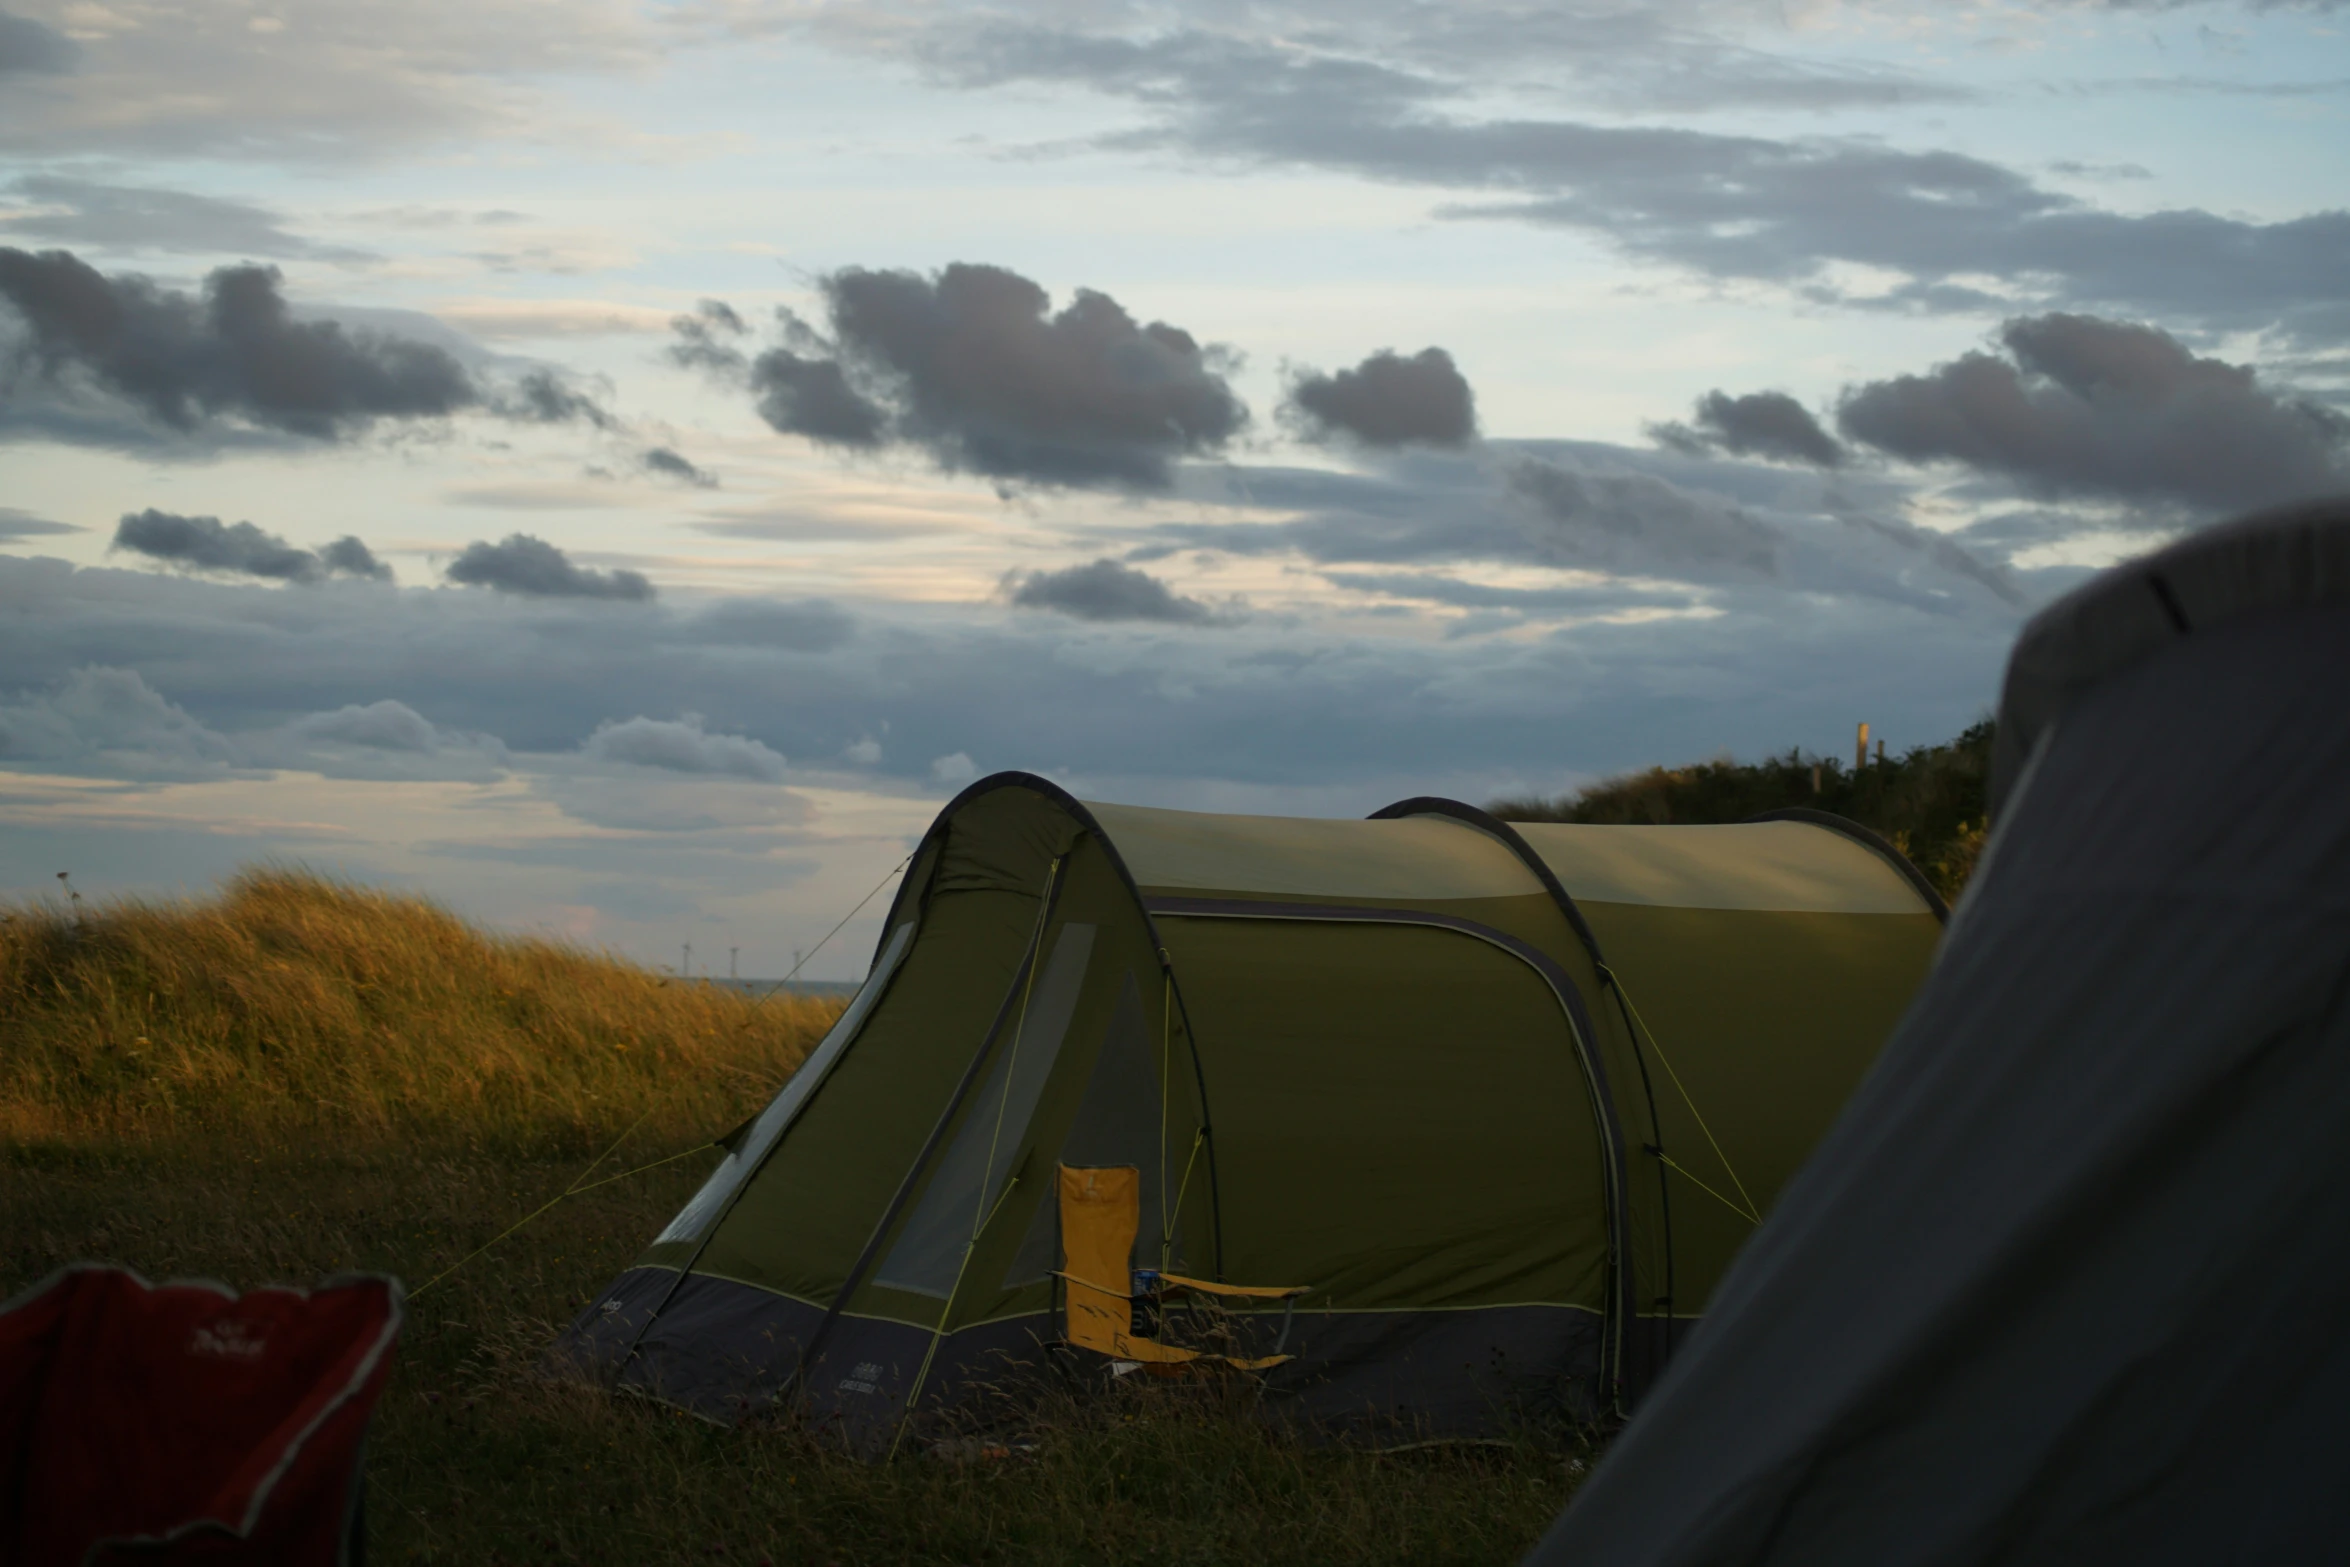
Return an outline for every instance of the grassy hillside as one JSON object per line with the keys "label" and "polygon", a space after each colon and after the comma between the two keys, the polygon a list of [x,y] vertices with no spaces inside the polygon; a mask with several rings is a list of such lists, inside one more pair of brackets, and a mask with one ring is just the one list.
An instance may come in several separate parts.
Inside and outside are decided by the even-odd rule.
{"label": "grassy hillside", "polygon": [[1512,820],[1622,824],[1719,823],[1740,821],[1768,810],[1799,806],[1833,812],[1872,828],[1902,850],[1948,899],[1955,900],[1975,865],[1987,832],[1987,780],[1993,725],[1985,720],[1944,744],[1924,746],[1855,769],[1846,761],[1794,751],[1750,765],[1723,759],[1672,769],[1657,767],[1604,780],[1573,795],[1548,800],[1532,798],[1496,801],[1490,808],[1498,816]]}
{"label": "grassy hillside", "polygon": [[687,984],[568,945],[486,935],[431,903],[278,870],[241,875],[213,902],[169,906],[120,901],[80,913],[56,903],[0,910],[0,1138],[21,1143],[234,1138],[265,1143],[330,1135],[344,1143],[420,1138],[569,1154],[611,1138],[649,1109],[654,1136],[720,1130],[768,1095],[837,1014],[838,1002],[779,996],[757,1003],[722,988]]}
{"label": "grassy hillside", "polygon": [[[914,1451],[889,1464],[861,1464],[785,1425],[734,1430],[537,1379],[543,1348],[673,1214],[717,1160],[706,1142],[764,1102],[837,1011],[838,1002],[750,1001],[555,944],[488,937],[429,904],[271,871],[241,878],[210,903],[7,910],[0,951],[0,1296],[75,1258],[112,1259],[157,1278],[196,1275],[247,1287],[358,1269],[402,1275],[414,1292],[394,1374],[368,1443],[370,1560],[379,1563],[1050,1563],[1103,1561],[1490,1564],[1515,1562],[1563,1503],[1590,1453],[1558,1441],[1385,1456],[1307,1448],[1270,1437],[1239,1408],[1157,1387],[1037,1411],[1032,1453],[966,1462]],[[508,1238],[501,1231],[569,1190],[578,1191]]]}

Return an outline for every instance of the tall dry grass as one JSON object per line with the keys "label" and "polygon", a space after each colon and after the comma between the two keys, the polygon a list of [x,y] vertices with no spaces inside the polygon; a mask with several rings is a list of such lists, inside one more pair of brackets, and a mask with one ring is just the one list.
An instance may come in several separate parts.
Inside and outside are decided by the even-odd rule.
{"label": "tall dry grass", "polygon": [[648,1139],[722,1130],[763,1103],[837,1015],[839,1003],[783,994],[758,1002],[727,989],[682,982],[572,945],[487,934],[423,898],[371,890],[294,870],[248,871],[208,902],[15,905],[0,911],[0,1143],[86,1145],[195,1139],[210,1143],[370,1143],[419,1138],[562,1156],[614,1137],[642,1118]]}

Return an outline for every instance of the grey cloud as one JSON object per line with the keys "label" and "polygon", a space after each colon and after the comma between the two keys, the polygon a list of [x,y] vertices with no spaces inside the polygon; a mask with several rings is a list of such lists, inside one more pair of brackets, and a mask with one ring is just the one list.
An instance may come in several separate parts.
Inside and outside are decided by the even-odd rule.
{"label": "grey cloud", "polygon": [[[1653,473],[1625,467],[1636,455],[1593,443],[1508,444],[1481,458],[1420,454],[1376,476],[1303,469],[1250,468],[1235,473],[1237,498],[1256,509],[1287,510],[1295,515],[1277,522],[1170,522],[1151,525],[1148,536],[1161,544],[1253,554],[1295,551],[1320,564],[1412,565],[1473,561],[1638,571],[1710,581],[1751,576],[1757,564],[1767,567],[1772,533],[1720,494],[1695,492]],[[1713,547],[1686,547],[1708,536]]]}
{"label": "grey cloud", "polygon": [[215,516],[187,516],[151,509],[121,517],[112,547],[192,569],[286,581],[314,581],[322,574],[319,557],[247,522],[225,525]]}
{"label": "grey cloud", "polygon": [[2167,333],[2146,326],[2065,313],[2010,320],[1999,334],[2005,357],[1973,351],[1922,376],[1902,376],[1849,389],[1838,414],[1845,437],[1909,462],[1952,462],[2013,480],[2038,493],[2116,498],[2208,513],[2270,504],[2350,486],[2350,419],[2327,406],[2262,387],[2253,369],[2195,355]]}
{"label": "grey cloud", "polygon": [[[1966,616],[2017,604],[2025,586],[2012,572],[1974,552],[1973,543],[1903,521],[1913,488],[1889,475],[1841,469],[1834,477],[1755,463],[1580,442],[1489,443],[1470,456],[1419,453],[1376,475],[1254,468],[1225,470],[1220,490],[1188,485],[1186,498],[1203,503],[1242,500],[1254,510],[1290,513],[1276,521],[1163,521],[1125,534],[1132,561],[1185,549],[1261,556],[1293,553],[1320,567],[1382,567],[1398,582],[1426,568],[1472,563],[1571,570],[1615,578],[1600,593],[1648,592],[1658,582],[1686,584],[1710,594],[1815,595],[1823,601],[1876,599]],[[1522,615],[1596,613],[1527,599],[1469,602],[1486,588],[1467,584],[1441,603]],[[2074,532],[2102,525],[2094,514],[2072,514]]]}
{"label": "grey cloud", "polygon": [[1651,474],[1586,474],[1533,458],[1520,464],[1510,475],[1510,487],[1546,524],[1537,537],[1548,553],[1562,563],[1639,575],[1650,572],[1768,578],[1778,575],[1781,535],[1722,499],[1685,490]]}
{"label": "grey cloud", "polygon": [[2050,171],[2079,178],[2114,180],[2143,180],[2152,178],[2152,171],[2137,163],[2089,163],[2076,160],[2056,160],[2047,166]]}
{"label": "grey cloud", "polygon": [[0,761],[96,768],[136,778],[203,777],[238,769],[299,768],[337,777],[487,779],[503,769],[508,759],[504,746],[491,736],[452,732],[433,725],[404,703],[389,699],[307,714],[275,727],[235,737],[217,732],[156,692],[136,670],[105,666],[73,668],[46,690],[22,692],[14,702],[0,701]]}
{"label": "grey cloud", "polygon": [[64,535],[86,531],[79,527],[44,518],[18,508],[0,506],[0,542],[11,542],[33,537]]}
{"label": "grey cloud", "polygon": [[1092,621],[1149,621],[1203,625],[1215,617],[1206,603],[1174,593],[1165,583],[1145,572],[1105,559],[1056,571],[1035,571],[1011,574],[1004,583],[1008,599],[1016,607],[1054,611]]}
{"label": "grey cloud", "polygon": [[711,303],[679,321],[673,357],[746,382],[764,419],[777,430],[856,450],[903,442],[924,452],[941,467],[1010,482],[1161,490],[1170,484],[1173,459],[1217,451],[1246,424],[1247,411],[1224,378],[1222,354],[1165,322],[1140,323],[1109,295],[1080,288],[1058,312],[1041,286],[1005,268],[956,262],[933,274],[846,268],[822,278],[829,337],[785,315],[785,342],[751,357],[736,345],[744,326],[733,310]]}
{"label": "grey cloud", "polygon": [[[637,764],[614,764],[585,756],[567,767],[561,758],[532,758],[534,787],[575,820],[622,831],[673,834],[711,834],[731,829],[787,827],[811,821],[815,813],[805,797],[773,780],[726,773],[694,773]],[[766,845],[748,846],[754,854]]]}
{"label": "grey cloud", "polygon": [[301,739],[380,750],[430,753],[439,747],[439,733],[432,724],[405,704],[386,699],[365,705],[349,704],[335,710],[309,715],[286,726],[288,733]]}
{"label": "grey cloud", "polygon": [[[1669,261],[1708,276],[1794,285],[1811,298],[1845,304],[1970,313],[2007,306],[2014,294],[2162,312],[2219,324],[2272,325],[2334,336],[2341,298],[2333,279],[2350,253],[2350,212],[2327,211],[2263,225],[2191,209],[2131,215],[2103,211],[2036,185],[2015,171],[1958,153],[1902,151],[1867,142],[1766,140],[1561,124],[1449,126],[1432,131],[1431,160],[1464,183],[1552,185],[1560,194],[1457,209],[1461,215],[1510,217],[1599,233],[1637,256]],[[1882,295],[1843,291],[1823,277],[1831,261],[1887,269],[1906,280]],[[1986,293],[1968,279],[1998,278],[2010,294]]]}
{"label": "grey cloud", "polygon": [[[288,10],[277,16],[205,5],[141,7],[87,12],[102,33],[84,45],[72,91],[22,95],[0,123],[0,144],[13,153],[50,158],[61,146],[83,153],[311,166],[380,157],[405,143],[481,148],[504,134],[529,134],[561,119],[550,93],[530,86],[531,78],[576,79],[575,73],[640,72],[660,52],[659,23],[620,7],[571,12],[557,29],[531,6],[461,0],[416,0],[410,5],[320,13]],[[273,32],[245,24],[275,19],[288,24]],[[44,4],[43,12],[75,14],[70,6]]]}
{"label": "grey cloud", "polygon": [[424,779],[489,781],[507,770],[512,760],[502,742],[489,735],[454,731],[435,725],[407,704],[389,698],[302,715],[274,729],[238,741],[245,758],[256,765],[312,771],[337,778]]}
{"label": "grey cloud", "polygon": [[1544,614],[1602,614],[1632,608],[1686,608],[1699,601],[1692,593],[1632,586],[1612,581],[1570,586],[1520,587],[1474,582],[1430,572],[1324,571],[1324,580],[1346,591],[1435,604],[1450,608]]}
{"label": "grey cloud", "polygon": [[334,541],[319,552],[322,564],[332,573],[381,581],[392,581],[393,573],[389,565],[377,559],[369,548],[356,536],[346,535]]}
{"label": "grey cloud", "polygon": [[826,355],[837,352],[787,311],[778,313],[788,342],[751,356],[743,348],[751,330],[739,313],[721,300],[702,300],[694,312],[673,317],[670,356],[679,365],[702,369],[749,386],[759,415],[777,432],[798,435],[825,444],[863,450],[881,444],[888,432],[889,412],[855,388],[840,363]]}
{"label": "grey cloud", "polygon": [[2083,519],[2077,511],[2061,506],[2025,506],[1991,512],[1968,524],[1955,536],[1971,546],[2009,558],[2033,549],[2063,542],[2083,531]]}
{"label": "grey cloud", "polygon": [[102,274],[69,252],[0,249],[0,365],[15,372],[0,382],[0,432],[86,444],[185,451],[354,439],[382,422],[436,419],[471,411],[531,423],[580,422],[611,433],[625,427],[595,400],[546,367],[527,370],[508,386],[477,377],[495,358],[429,316],[389,310],[296,310],[284,296],[277,268],[245,265],[215,269],[194,294],[133,274]]}
{"label": "grey cloud", "polygon": [[761,417],[780,433],[799,435],[820,443],[851,448],[869,448],[882,444],[890,417],[880,405],[855,390],[839,362],[803,356],[785,348],[772,348],[760,354],[749,366],[747,376]]}
{"label": "grey cloud", "polygon": [[12,195],[35,204],[31,210],[0,214],[0,229],[17,236],[111,249],[314,259],[342,262],[370,259],[367,252],[318,244],[287,231],[277,215],[252,203],[167,189],[113,184],[54,175],[25,175],[8,187]]}
{"label": "grey cloud", "polygon": [[1733,397],[1716,389],[1698,399],[1690,425],[1668,424],[1651,427],[1650,434],[1665,444],[1687,452],[1717,450],[1734,455],[1804,463],[1823,468],[1841,467],[1846,454],[1806,408],[1786,393],[1769,391]]}
{"label": "grey cloud", "polygon": [[1983,95],[1971,87],[1883,67],[1791,60],[1758,51],[1684,44],[1649,67],[1611,81],[1586,77],[1597,97],[1617,108],[1644,112],[1711,113],[1746,109],[1820,112],[1961,104],[1979,100]]}
{"label": "grey cloud", "polygon": [[759,741],[744,736],[709,732],[701,715],[689,713],[674,722],[641,717],[601,724],[582,747],[582,754],[594,760],[624,763],[682,773],[730,776],[765,782],[782,782],[787,769],[784,757]]}
{"label": "grey cloud", "polygon": [[463,585],[486,587],[502,593],[533,597],[646,601],[655,597],[655,588],[642,574],[627,570],[598,571],[577,566],[557,547],[535,537],[516,533],[495,544],[480,540],[469,545],[444,571],[449,581]]}
{"label": "grey cloud", "polygon": [[40,22],[0,11],[0,77],[15,75],[56,75],[70,73],[77,64],[80,51],[71,39]]}
{"label": "grey cloud", "polygon": [[1165,488],[1172,457],[1217,449],[1243,426],[1247,413],[1208,355],[1188,333],[1164,323],[1140,324],[1109,295],[1081,289],[1055,314],[1043,288],[1004,268],[954,263],[934,276],[850,269],[829,276],[825,288],[834,335],[852,361],[879,372],[893,384],[899,429],[945,466],[1005,479]]}
{"label": "grey cloud", "polygon": [[955,524],[935,516],[902,516],[894,517],[793,510],[767,510],[708,515],[690,524],[695,530],[717,536],[790,542],[853,541],[866,543],[955,532]]}
{"label": "grey cloud", "polygon": [[1147,532],[1161,553],[1194,549],[1241,555],[1296,553],[1318,563],[1404,564],[1477,560],[1526,561],[1536,557],[1525,527],[1498,515],[1488,503],[1470,514],[1448,518],[1397,515],[1339,507],[1319,508],[1280,522],[1171,522],[1152,525]]}
{"label": "grey cloud", "polygon": [[72,396],[79,381],[177,432],[229,419],[314,439],[334,439],[361,431],[379,419],[444,416],[475,403],[478,395],[464,368],[444,350],[418,342],[289,316],[276,269],[241,265],[213,271],[198,298],[128,274],[106,277],[68,253],[0,249],[0,289],[22,328],[16,343],[4,349],[21,369],[8,401],[27,402],[46,392]]}
{"label": "grey cloud", "polygon": [[504,510],[537,511],[573,511],[586,507],[626,507],[630,502],[609,490],[612,471],[590,464],[577,480],[498,480],[450,486],[438,492],[442,500],[462,506]]}
{"label": "grey cloud", "polygon": [[826,652],[847,642],[856,632],[856,622],[848,613],[825,601],[780,602],[768,599],[726,599],[696,614],[679,628],[675,640],[703,645],[769,648],[814,653]]}
{"label": "grey cloud", "polygon": [[150,509],[120,517],[112,547],[189,570],[296,583],[315,583],[335,574],[389,582],[393,573],[356,536],[346,536],[317,552],[298,547],[245,521],[225,525],[215,516],[189,516]]}
{"label": "grey cloud", "polygon": [[[1788,574],[1805,592],[1759,582],[1703,589],[1710,615],[1631,624],[1567,611],[1576,622],[1516,640],[1439,644],[1266,616],[1217,635],[1161,637],[1140,648],[1091,637],[1078,657],[1059,617],[941,609],[871,614],[857,637],[826,653],[702,644],[677,635],[693,616],[661,603],[618,618],[569,600],[502,601],[422,588],[330,598],[0,556],[0,664],[11,680],[44,685],[101,658],[142,669],[204,726],[240,737],[320,711],[396,697],[443,727],[501,735],[524,772],[601,768],[643,796],[664,783],[688,790],[660,820],[673,825],[772,810],[790,788],[721,774],[686,775],[578,756],[579,745],[612,715],[706,713],[705,732],[749,738],[786,757],[827,756],[888,724],[884,777],[928,788],[928,760],[960,753],[985,764],[1051,769],[1106,797],[1175,805],[1216,783],[1358,789],[1370,799],[1324,797],[1329,810],[1368,810],[1404,794],[1484,789],[1430,774],[1430,764],[1539,774],[1832,744],[1859,710],[1921,740],[1955,733],[1992,695],[2016,616],[1987,598],[1965,608],[1819,588],[1791,552]],[[562,797],[566,808],[608,820],[652,808],[612,791]],[[412,754],[344,747],[346,764]]]}
{"label": "grey cloud", "polygon": [[1409,445],[1462,446],[1476,439],[1477,424],[1473,391],[1445,349],[1430,347],[1407,359],[1391,350],[1379,350],[1355,366],[1327,374],[1307,371],[1292,380],[1288,396],[1302,423],[1321,437],[1340,437],[1383,449]]}
{"label": "grey cloud", "polygon": [[2002,602],[2020,608],[2027,598],[2011,569],[1984,561],[1951,536],[1904,522],[1873,516],[1857,510],[1840,511],[1841,520],[1900,548],[1922,554],[1942,570],[1977,583]]}
{"label": "grey cloud", "polygon": [[[1119,148],[1165,148],[1258,165],[1314,167],[1497,199],[1451,205],[1448,216],[1509,219],[1581,230],[1632,255],[1716,278],[1766,281],[1839,303],[1931,311],[2013,308],[2016,295],[2081,306],[2153,311],[2225,326],[2283,325],[2308,337],[2350,334],[2339,279],[2350,264],[2350,211],[2329,210],[2264,224],[2191,209],[2124,215],[2043,187],[2014,169],[1957,152],[1903,150],[1873,139],[1729,135],[1679,128],[1528,118],[1473,118],[1446,110],[1484,84],[1477,72],[1454,79],[1338,55],[1310,34],[1274,41],[1177,32],[1136,40],[1009,27],[947,30],[922,46],[939,74],[973,86],[1034,79],[1075,83],[1138,101],[1156,114],[1154,125],[1105,139]],[[1851,293],[1830,278],[1834,262],[1888,270],[1903,280],[1885,293]],[[2004,296],[1976,286],[1982,277],[1999,280]]]}
{"label": "grey cloud", "polygon": [[[1578,96],[1629,112],[1824,111],[1961,103],[1980,98],[1974,88],[1868,62],[1791,56],[1742,44],[1702,29],[1707,7],[1669,4],[1635,7],[1604,0],[1584,4],[1318,5],[1303,3],[1189,9],[1181,24],[1140,35],[1074,31],[989,17],[959,26],[926,16],[926,27],[879,34],[883,47],[911,48],[933,75],[959,86],[982,86],[1035,78],[1097,82],[1157,103],[1175,99],[1185,79],[1277,79],[1286,89],[1360,99],[1367,90],[1395,96],[1429,96],[1402,83],[1425,81],[1484,89],[1517,87]],[[841,30],[835,39],[872,48],[877,36]],[[1379,61],[1411,61],[1408,74]]]}
{"label": "grey cloud", "polygon": [[531,361],[494,350],[469,333],[432,314],[411,309],[330,302],[299,302],[288,300],[289,313],[297,322],[333,321],[345,329],[420,343],[443,351],[476,376],[492,376],[500,372],[531,368]]}
{"label": "grey cloud", "polygon": [[[1595,5],[1398,7],[1379,51],[1386,57],[1437,66],[1473,80],[1512,79],[1544,85],[1572,82],[1582,95],[1631,112],[1822,111],[1961,103],[1980,96],[1973,88],[1867,62],[1790,56],[1743,44],[1703,30],[1705,7],[1665,5],[1629,7],[1600,0]],[[1361,36],[1360,23],[1349,31],[1349,43]]]}
{"label": "grey cloud", "polygon": [[671,326],[675,338],[668,351],[672,360],[685,367],[740,372],[748,361],[736,342],[750,332],[749,324],[727,303],[712,298],[700,301],[694,311],[672,317]]}
{"label": "grey cloud", "polygon": [[50,691],[22,692],[15,703],[0,702],[0,759],[52,763],[99,763],[133,776],[179,776],[224,772],[237,758],[229,741],[154,691],[135,670],[92,665],[71,669]]}
{"label": "grey cloud", "polygon": [[697,488],[715,488],[719,483],[715,475],[669,447],[652,447],[643,452],[639,460],[645,469],[659,476],[676,479]]}
{"label": "grey cloud", "polygon": [[555,372],[544,368],[526,372],[509,392],[498,398],[497,410],[506,417],[529,423],[585,423],[599,430],[614,431],[621,425],[597,400],[568,383]]}

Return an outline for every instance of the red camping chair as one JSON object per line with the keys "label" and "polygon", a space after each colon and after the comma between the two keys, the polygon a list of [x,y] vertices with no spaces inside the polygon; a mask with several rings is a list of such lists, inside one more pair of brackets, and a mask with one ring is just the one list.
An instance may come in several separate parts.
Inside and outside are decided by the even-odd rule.
{"label": "red camping chair", "polygon": [[153,1285],[125,1269],[77,1263],[0,1308],[0,1561],[15,1567],[78,1567],[82,1563],[343,1564],[360,1560],[359,1469],[365,1426],[386,1377],[401,1320],[402,1286],[385,1276],[345,1276],[310,1290],[268,1288],[241,1295],[204,1281]]}

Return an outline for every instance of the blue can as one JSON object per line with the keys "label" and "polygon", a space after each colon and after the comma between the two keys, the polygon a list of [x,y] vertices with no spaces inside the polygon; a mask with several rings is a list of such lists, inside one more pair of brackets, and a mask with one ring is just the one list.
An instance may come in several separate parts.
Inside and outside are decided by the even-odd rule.
{"label": "blue can", "polygon": [[1130,1333],[1137,1338],[1156,1339],[1161,1327],[1160,1299],[1162,1280],[1158,1271],[1151,1269],[1132,1269],[1130,1277]]}

